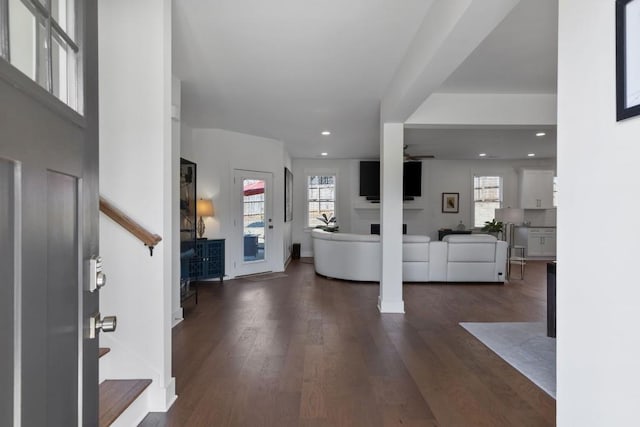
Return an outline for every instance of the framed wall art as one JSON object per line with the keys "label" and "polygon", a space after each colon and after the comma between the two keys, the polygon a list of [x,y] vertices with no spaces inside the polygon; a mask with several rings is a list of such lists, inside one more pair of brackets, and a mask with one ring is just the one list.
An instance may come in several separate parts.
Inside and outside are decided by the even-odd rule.
{"label": "framed wall art", "polygon": [[286,167],[284,169],[284,207],[285,215],[284,222],[290,222],[293,220],[292,209],[293,179],[293,175],[291,171]]}
{"label": "framed wall art", "polygon": [[640,0],[616,0],[616,97],[617,121],[640,115]]}
{"label": "framed wall art", "polygon": [[459,213],[459,193],[442,193],[442,213]]}

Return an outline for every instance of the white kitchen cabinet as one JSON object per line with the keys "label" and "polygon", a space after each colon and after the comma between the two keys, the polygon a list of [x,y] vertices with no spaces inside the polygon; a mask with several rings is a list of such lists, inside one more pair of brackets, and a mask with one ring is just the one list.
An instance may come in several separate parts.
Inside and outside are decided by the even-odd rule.
{"label": "white kitchen cabinet", "polygon": [[527,247],[527,256],[544,256],[555,257],[556,253],[556,228],[528,228]]}
{"label": "white kitchen cabinet", "polygon": [[554,171],[550,170],[545,170],[523,169],[520,174],[520,207],[524,209],[548,209],[553,208],[553,185]]}

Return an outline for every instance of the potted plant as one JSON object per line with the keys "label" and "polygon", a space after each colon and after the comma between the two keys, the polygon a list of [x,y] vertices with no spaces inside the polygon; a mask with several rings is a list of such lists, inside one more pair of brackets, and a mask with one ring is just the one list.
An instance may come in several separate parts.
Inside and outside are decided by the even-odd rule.
{"label": "potted plant", "polygon": [[320,228],[326,231],[333,232],[338,231],[338,225],[336,224],[337,218],[333,216],[329,218],[324,212],[321,217],[317,217],[317,219],[325,224],[326,225],[322,225],[316,226],[316,228]]}
{"label": "potted plant", "polygon": [[490,221],[485,221],[485,225],[484,226],[481,230],[497,237],[498,239],[503,230],[503,222],[499,221],[498,222],[495,218]]}

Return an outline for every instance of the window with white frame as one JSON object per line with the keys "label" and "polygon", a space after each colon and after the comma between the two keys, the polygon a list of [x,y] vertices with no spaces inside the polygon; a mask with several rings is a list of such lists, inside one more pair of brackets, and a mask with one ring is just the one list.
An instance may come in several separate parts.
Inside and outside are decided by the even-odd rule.
{"label": "window with white frame", "polygon": [[79,39],[76,29],[76,0],[0,0],[0,56],[5,60],[77,112],[82,113],[79,78],[80,74],[80,65],[79,58],[80,52]]}
{"label": "window with white frame", "polygon": [[474,176],[474,203],[473,207],[474,219],[474,227],[483,227],[486,221],[490,221],[495,218],[495,209],[500,208],[502,201],[502,176]]}
{"label": "window with white frame", "polygon": [[307,177],[307,227],[315,227],[319,225],[325,225],[324,222],[318,219],[324,214],[329,218],[336,215],[336,175],[312,175]]}

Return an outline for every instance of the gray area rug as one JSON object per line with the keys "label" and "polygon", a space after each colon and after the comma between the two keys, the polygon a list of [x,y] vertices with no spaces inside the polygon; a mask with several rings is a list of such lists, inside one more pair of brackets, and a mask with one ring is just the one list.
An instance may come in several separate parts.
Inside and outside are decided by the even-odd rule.
{"label": "gray area rug", "polygon": [[484,323],[468,322],[463,322],[459,324],[503,359],[510,364],[551,396],[556,398],[556,340],[546,336],[546,324],[542,323],[512,322]]}

